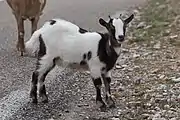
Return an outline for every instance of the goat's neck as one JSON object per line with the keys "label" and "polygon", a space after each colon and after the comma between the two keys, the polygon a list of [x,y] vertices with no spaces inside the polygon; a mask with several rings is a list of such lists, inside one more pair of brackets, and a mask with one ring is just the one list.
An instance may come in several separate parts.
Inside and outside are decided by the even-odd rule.
{"label": "goat's neck", "polygon": [[108,54],[113,51],[116,52],[117,55],[119,56],[121,48],[121,44],[118,44],[118,45],[114,43],[110,40],[110,35],[108,34],[109,35],[106,45],[106,50]]}

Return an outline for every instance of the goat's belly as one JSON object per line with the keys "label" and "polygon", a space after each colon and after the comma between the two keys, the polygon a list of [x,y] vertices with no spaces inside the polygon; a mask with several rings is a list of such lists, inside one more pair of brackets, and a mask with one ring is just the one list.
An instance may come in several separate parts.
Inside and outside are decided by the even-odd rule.
{"label": "goat's belly", "polygon": [[70,63],[72,64],[68,64],[68,68],[80,70],[89,70],[89,68],[87,64],[83,64],[83,65],[76,63]]}
{"label": "goat's belly", "polygon": [[71,63],[60,60],[58,60],[57,62],[56,60],[56,65],[60,66],[61,67],[74,69],[81,70],[89,70],[89,68],[87,64],[87,63],[82,64],[78,63]]}

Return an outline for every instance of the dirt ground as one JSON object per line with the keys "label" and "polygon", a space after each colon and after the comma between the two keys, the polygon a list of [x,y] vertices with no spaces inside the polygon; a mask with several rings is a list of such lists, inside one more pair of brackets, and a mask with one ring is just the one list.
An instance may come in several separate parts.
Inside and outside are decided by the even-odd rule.
{"label": "dirt ground", "polygon": [[[134,9],[135,19],[130,26],[126,43],[122,47],[122,53],[112,74],[113,78],[111,86],[113,97],[116,102],[116,109],[110,109],[106,112],[96,112],[99,110],[95,106],[95,94],[94,87],[87,72],[81,72],[67,69],[56,76],[55,82],[51,86],[47,85],[47,91],[49,91],[49,98],[51,98],[50,103],[45,105],[39,104],[37,107],[31,106],[28,102],[12,119],[26,119],[37,118],[52,120],[180,120],[180,73],[179,75],[180,68],[180,4],[180,0],[149,0],[146,5]],[[59,90],[57,95],[54,91],[56,91]],[[129,14],[128,10],[126,14]],[[52,81],[48,81],[50,84]]]}

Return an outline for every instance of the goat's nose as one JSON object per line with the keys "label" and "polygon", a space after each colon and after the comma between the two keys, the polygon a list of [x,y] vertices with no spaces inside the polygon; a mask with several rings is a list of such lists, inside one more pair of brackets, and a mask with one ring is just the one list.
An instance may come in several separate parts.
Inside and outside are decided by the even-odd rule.
{"label": "goat's nose", "polygon": [[123,41],[124,40],[124,36],[122,35],[120,35],[118,36],[120,41]]}

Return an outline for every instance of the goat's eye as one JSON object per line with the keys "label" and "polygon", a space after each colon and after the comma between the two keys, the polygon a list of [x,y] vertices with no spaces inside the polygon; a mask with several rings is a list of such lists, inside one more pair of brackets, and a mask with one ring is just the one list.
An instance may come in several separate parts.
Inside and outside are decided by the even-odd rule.
{"label": "goat's eye", "polygon": [[115,30],[115,27],[112,25],[110,25],[110,30],[112,30],[110,31]]}
{"label": "goat's eye", "polygon": [[111,29],[115,29],[115,28],[111,23],[110,27]]}
{"label": "goat's eye", "polygon": [[115,27],[112,25],[111,24],[110,30],[113,35],[115,35]]}

